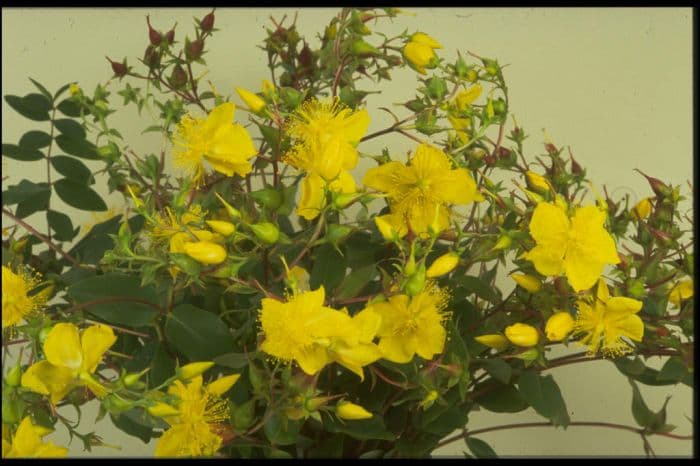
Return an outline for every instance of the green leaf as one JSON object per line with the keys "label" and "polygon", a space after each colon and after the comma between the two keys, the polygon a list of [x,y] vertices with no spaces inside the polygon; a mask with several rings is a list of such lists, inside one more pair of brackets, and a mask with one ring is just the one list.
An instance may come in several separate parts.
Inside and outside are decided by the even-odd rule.
{"label": "green leaf", "polygon": [[512,374],[512,369],[510,365],[505,361],[501,359],[487,359],[479,361],[484,365],[484,369],[495,379],[504,384],[509,384]]}
{"label": "green leaf", "polygon": [[366,287],[368,283],[375,279],[379,274],[379,273],[375,265],[370,265],[352,271],[341,283],[339,286],[335,297],[338,299],[348,299],[356,296]]}
{"label": "green leaf", "polygon": [[151,286],[141,287],[139,276],[130,276],[117,273],[108,273],[79,281],[70,286],[67,291],[68,295],[78,304],[94,301],[110,301],[92,305],[86,308],[87,312],[109,323],[125,325],[133,327],[141,327],[151,325],[158,314],[159,299],[155,288]]}
{"label": "green leaf", "polygon": [[[66,116],[75,118],[81,116],[81,111],[79,105],[75,102],[69,98],[66,98],[58,104],[57,109]],[[87,110],[84,111],[87,113]]]}
{"label": "green leaf", "polygon": [[[477,397],[474,401],[484,408],[489,411],[501,413],[514,413],[522,411],[528,408],[528,404],[521,397],[518,391],[512,385],[499,385],[496,388],[487,392],[482,395]],[[475,391],[484,386],[480,384],[475,387]]]}
{"label": "green leaf", "polygon": [[51,102],[55,102],[57,98],[61,96],[64,92],[70,88],[70,84],[65,84],[59,88],[53,96],[51,100],[53,101]]}
{"label": "green leaf", "polygon": [[71,179],[66,178],[55,181],[54,188],[58,196],[69,205],[82,210],[95,211],[103,211],[107,210],[107,206],[100,196],[92,189]]}
{"label": "green leaf", "polygon": [[29,150],[25,148],[21,147],[17,145],[7,144],[2,144],[2,155],[9,157],[16,160],[25,161],[34,161],[43,159],[44,155],[41,151],[37,150]]}
{"label": "green leaf", "polygon": [[474,293],[480,298],[484,299],[492,303],[495,303],[499,301],[500,297],[493,287],[489,285],[486,281],[478,277],[465,275],[461,276],[455,277],[455,284],[462,287],[467,291],[467,295]]}
{"label": "green leaf", "polygon": [[36,121],[46,121],[50,119],[49,112],[52,106],[51,101],[41,94],[32,93],[20,98],[20,97],[12,95],[6,95],[5,98],[6,102],[18,113],[28,119]]}
{"label": "green leaf", "polygon": [[672,381],[658,379],[658,371],[645,366],[641,359],[635,357],[634,359],[620,358],[613,360],[613,362],[621,373],[637,381],[646,385],[657,386],[670,385],[675,383]]}
{"label": "green leaf", "polygon": [[476,458],[496,458],[498,457],[494,450],[484,441],[474,437],[466,437],[465,441],[467,446]]}
{"label": "green leaf", "polygon": [[228,326],[216,315],[188,304],[181,304],[169,313],[165,328],[166,336],[173,347],[192,361],[212,360],[219,355],[234,352],[233,341]]}
{"label": "green leaf", "polygon": [[50,145],[52,139],[50,135],[42,131],[35,130],[31,130],[23,134],[19,142],[19,147],[28,151],[32,151],[46,147]]}
{"label": "green leaf", "polygon": [[[116,235],[121,223],[122,215],[120,214],[92,227],[83,238],[78,241],[72,249],[67,253],[84,263],[95,264],[101,260],[106,250],[111,249],[115,246],[114,242],[109,235]],[[140,231],[144,223],[144,217],[136,215],[129,219],[129,224],[132,234]]]}
{"label": "green leaf", "polygon": [[542,377],[536,371],[525,371],[520,376],[517,383],[519,392],[523,399],[528,403],[541,415],[546,418],[550,419],[555,426],[561,425],[566,427],[570,422],[569,415],[565,403],[558,386],[551,375]]}
{"label": "green leaf", "polygon": [[53,102],[53,97],[49,91],[41,84],[35,80],[31,78],[28,78],[37,88],[41,93],[44,96],[50,101],[48,102]]}
{"label": "green leaf", "polygon": [[300,423],[297,421],[283,419],[279,413],[273,413],[265,424],[264,429],[265,434],[269,441],[274,445],[290,445],[296,443],[300,428]]}
{"label": "green leaf", "polygon": [[69,216],[63,213],[52,210],[47,211],[47,218],[49,226],[55,233],[54,238],[59,241],[71,241],[77,233],[77,230],[73,228],[72,222]]}
{"label": "green leaf", "polygon": [[654,414],[647,406],[643,399],[639,389],[632,379],[628,379],[631,385],[633,390],[632,409],[632,413],[637,424],[643,427],[649,427],[654,419]]}
{"label": "green leaf", "polygon": [[53,121],[56,129],[69,138],[79,140],[84,140],[86,137],[86,131],[79,123],[74,120],[70,119],[58,119]]}
{"label": "green leaf", "polygon": [[92,181],[94,181],[91,170],[81,161],[72,157],[61,155],[51,157],[51,164],[55,170],[68,179],[87,186]]}
{"label": "green leaf", "polygon": [[234,369],[240,369],[248,366],[250,358],[254,357],[258,352],[251,352],[249,353],[229,353],[223,354],[214,358],[213,361],[218,365]]}
{"label": "green leaf", "polygon": [[97,152],[95,145],[84,139],[77,139],[70,137],[65,134],[59,134],[55,139],[57,144],[61,150],[70,155],[91,160],[99,160],[100,158]]}
{"label": "green leaf", "polygon": [[34,198],[33,197],[50,195],[51,189],[47,183],[34,183],[25,179],[18,184],[9,186],[7,190],[2,193],[2,199],[3,205],[11,205]]}
{"label": "green leaf", "polygon": [[313,254],[314,262],[310,275],[310,285],[313,290],[323,285],[328,295],[341,281],[345,275],[345,260],[330,244],[324,244],[316,249]]}
{"label": "green leaf", "polygon": [[664,382],[669,382],[678,383],[683,381],[689,373],[688,369],[681,359],[677,357],[673,357],[668,359],[657,375],[657,380]]}

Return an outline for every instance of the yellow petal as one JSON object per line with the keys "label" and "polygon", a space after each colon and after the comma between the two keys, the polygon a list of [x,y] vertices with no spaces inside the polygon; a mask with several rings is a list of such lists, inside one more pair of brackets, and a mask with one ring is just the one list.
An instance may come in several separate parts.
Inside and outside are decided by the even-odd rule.
{"label": "yellow petal", "polygon": [[609,290],[604,278],[599,278],[596,296],[598,300],[602,303],[606,303],[609,299]]}
{"label": "yellow petal", "polygon": [[540,245],[560,251],[564,256],[570,223],[565,211],[562,208],[550,203],[543,202],[538,204],[534,211],[532,218],[529,225],[530,233],[534,240]]}
{"label": "yellow petal", "polygon": [[325,183],[321,177],[313,173],[309,173],[302,182],[300,199],[297,209],[297,214],[302,217],[308,220],[312,220],[319,215],[321,210],[325,205]]}
{"label": "yellow petal", "polygon": [[627,314],[625,315],[621,315],[615,319],[606,323],[606,334],[617,337],[621,335],[629,338],[640,343],[642,341],[644,332],[644,325],[642,320],[637,314]]}
{"label": "yellow petal", "polygon": [[433,38],[427,34],[422,32],[416,32],[410,37],[410,41],[413,42],[425,45],[432,48],[438,49],[443,48],[441,44]]}
{"label": "yellow petal", "polygon": [[364,175],[362,182],[365,186],[382,192],[391,193],[396,189],[399,175],[405,170],[405,166],[399,162],[393,161],[370,169]]}
{"label": "yellow petal", "polygon": [[240,374],[233,374],[231,375],[222,377],[208,384],[206,388],[207,392],[218,396],[222,395],[228,391],[237,381],[240,377]]}
{"label": "yellow petal", "polygon": [[567,278],[573,289],[577,292],[591,288],[597,282],[603,271],[604,264],[583,251],[572,248],[567,253],[564,262],[564,267]]}
{"label": "yellow petal", "polygon": [[208,129],[215,130],[222,126],[233,124],[235,109],[235,105],[229,101],[214,108],[208,115],[206,122]]}
{"label": "yellow petal", "polygon": [[[456,99],[457,107],[462,111],[466,110],[482,93],[482,86],[479,84],[475,84],[467,89],[462,91],[457,95]],[[457,129],[467,129],[465,128],[454,128]]]}
{"label": "yellow petal", "polygon": [[383,356],[383,358],[396,363],[406,363],[411,361],[415,353],[416,343],[415,339],[411,338],[405,338],[398,336],[389,336],[381,338],[379,342],[378,346]]}
{"label": "yellow petal", "polygon": [[83,358],[81,369],[91,373],[95,372],[97,366],[100,362],[105,352],[115,343],[117,339],[112,329],[106,325],[98,324],[90,327],[83,331],[81,339]]}
{"label": "yellow petal", "polygon": [[81,367],[83,360],[79,331],[75,325],[68,323],[57,323],[48,334],[43,347],[46,358],[49,362],[55,366],[65,367],[77,372]]}
{"label": "yellow petal", "polygon": [[354,112],[351,116],[345,118],[343,124],[343,137],[350,143],[356,143],[366,134],[370,121],[370,117],[367,109]]}
{"label": "yellow petal", "polygon": [[446,337],[446,331],[438,319],[430,322],[419,322],[416,338],[415,352],[424,359],[428,360],[432,359],[435,355],[442,353]]}
{"label": "yellow petal", "polygon": [[641,309],[643,304],[642,301],[630,298],[624,297],[613,297],[608,300],[606,304],[607,310],[614,313],[625,313],[630,314],[639,312]]}
{"label": "yellow petal", "polygon": [[368,343],[372,341],[376,335],[381,325],[381,316],[371,308],[366,308],[354,316],[353,316],[352,320],[357,329],[358,335],[358,341]]}
{"label": "yellow petal", "polygon": [[483,196],[479,191],[476,183],[467,170],[462,168],[451,170],[436,179],[436,190],[435,195],[439,197],[444,203],[453,204],[465,204],[471,202],[479,202],[483,200]]}
{"label": "yellow petal", "polygon": [[63,398],[77,385],[76,374],[71,370],[67,368],[53,365],[49,362],[45,360],[36,363],[29,367],[22,376],[21,381],[22,386],[37,393],[47,395],[51,395],[51,401],[54,405]]}
{"label": "yellow petal", "polygon": [[362,343],[352,347],[340,344],[335,347],[333,353],[334,358],[338,363],[347,368],[359,376],[362,381],[364,378],[363,367],[376,361],[382,357],[382,353],[376,345],[369,343]]}
{"label": "yellow petal", "polygon": [[330,362],[328,355],[327,349],[318,345],[314,345],[309,348],[304,348],[299,351],[296,360],[299,365],[304,372],[309,375],[314,375],[318,372]]}
{"label": "yellow petal", "polygon": [[329,184],[329,188],[331,191],[349,194],[356,192],[356,186],[355,181],[352,175],[347,171],[341,171],[338,176],[334,181]]}

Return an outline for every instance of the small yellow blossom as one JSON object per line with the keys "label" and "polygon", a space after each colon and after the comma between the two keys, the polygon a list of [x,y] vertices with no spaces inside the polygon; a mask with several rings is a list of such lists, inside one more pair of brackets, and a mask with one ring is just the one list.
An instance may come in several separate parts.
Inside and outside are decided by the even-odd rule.
{"label": "small yellow blossom", "polygon": [[206,119],[194,118],[188,115],[182,118],[179,124],[173,141],[175,145],[174,154],[174,160],[176,165],[186,170],[196,183],[200,182],[205,173],[204,161],[208,162],[215,170],[228,176],[236,174],[244,176],[252,170],[251,165],[248,160],[257,153],[252,140],[246,129],[233,122],[235,107],[233,103],[223,103],[212,110]]}
{"label": "small yellow blossom", "polygon": [[42,309],[46,303],[48,295],[41,291],[37,293],[32,293],[41,282],[41,278],[31,273],[28,268],[24,267],[19,268],[15,274],[9,267],[2,266],[2,327],[4,328],[16,325],[20,321]]}
{"label": "small yellow blossom", "polygon": [[69,88],[69,92],[72,97],[73,97],[82,93],[82,91],[78,84],[76,83],[70,83]]}
{"label": "small yellow blossom", "polygon": [[350,420],[357,420],[368,419],[373,417],[372,413],[368,411],[361,406],[347,401],[342,401],[337,404],[336,409],[336,413],[341,419]]}
{"label": "small yellow blossom", "polygon": [[538,245],[523,255],[526,259],[532,261],[538,272],[546,276],[556,276],[564,272],[569,282],[575,291],[586,290],[593,286],[600,276],[605,264],[618,264],[619,259],[613,238],[605,229],[606,214],[593,205],[576,209],[573,218],[569,219],[564,209],[551,203],[542,202],[537,205],[529,225],[530,233]]}
{"label": "small yellow blossom", "polygon": [[155,452],[155,457],[202,457],[213,456],[221,446],[223,440],[215,431],[216,425],[228,421],[229,417],[229,410],[228,401],[221,398],[237,381],[241,375],[237,374],[222,377],[204,387],[201,373],[184,382],[177,380],[168,388],[168,394],[177,399],[177,408],[173,411],[163,409],[163,419],[171,426],[163,434],[156,445]]}
{"label": "small yellow blossom", "polygon": [[523,347],[528,347],[535,346],[539,340],[539,333],[536,328],[527,324],[520,323],[516,323],[505,328],[505,335],[508,340],[515,345]]}
{"label": "small yellow blossom", "polygon": [[484,334],[486,335],[481,335],[474,338],[476,341],[484,345],[497,350],[498,351],[502,351],[506,349],[510,344],[507,338],[500,334]]}
{"label": "small yellow blossom", "polygon": [[337,362],[363,378],[363,367],[382,357],[380,351],[372,341],[379,327],[380,317],[372,311],[363,311],[353,317],[344,312],[324,306],[325,289],[321,286],[318,290],[296,293],[285,302],[265,297],[261,302],[260,323],[265,339],[259,348],[264,352],[283,361],[296,361],[305,373],[313,375],[332,362]]}
{"label": "small yellow blossom", "polygon": [[21,421],[13,438],[8,442],[4,437],[2,440],[2,458],[51,458],[66,457],[68,452],[67,448],[58,446],[51,442],[42,442],[42,438],[52,432],[52,429],[48,429],[42,426],[32,424],[31,419],[28,415]]}
{"label": "small yellow blossom", "polygon": [[110,327],[100,324],[89,327],[80,334],[78,328],[70,323],[58,323],[49,332],[43,345],[43,349],[46,359],[35,363],[26,370],[21,379],[22,386],[40,394],[50,395],[52,404],[55,404],[62,399],[74,388],[80,386],[87,386],[97,397],[101,398],[107,394],[107,390],[92,377],[104,354],[116,341],[116,337]]}
{"label": "small yellow blossom", "polygon": [[448,206],[454,204],[464,204],[483,200],[475,182],[465,168],[452,169],[452,163],[445,153],[438,148],[422,143],[417,149],[409,165],[393,161],[367,171],[362,183],[371,188],[387,193],[391,212],[406,222],[416,234],[429,233],[429,227],[433,222],[437,208],[439,230],[445,230],[449,225],[450,214]]}
{"label": "small yellow blossom", "polygon": [[510,275],[513,280],[521,287],[532,293],[537,293],[541,288],[542,284],[540,280],[535,277],[531,275],[518,273],[514,273]]}
{"label": "small yellow blossom", "polygon": [[416,354],[424,359],[429,360],[443,351],[446,338],[446,331],[443,323],[449,317],[449,313],[445,311],[448,299],[447,293],[432,284],[428,284],[423,291],[412,298],[404,294],[391,296],[387,301],[372,304],[367,307],[381,316],[381,325],[377,333],[380,338],[379,348],[384,358],[397,363],[405,363],[411,361]]}
{"label": "small yellow blossom", "polygon": [[475,84],[467,89],[460,92],[455,98],[455,103],[457,108],[461,111],[465,111],[475,100],[479,98],[482,93],[482,86],[479,84]]}
{"label": "small yellow blossom", "polygon": [[403,55],[409,65],[421,74],[426,74],[425,69],[437,66],[438,60],[434,50],[442,48],[441,44],[425,33],[417,32],[411,36],[410,40],[406,44],[403,49]]}
{"label": "small yellow blossom", "polygon": [[614,357],[632,351],[632,346],[622,338],[627,338],[637,342],[642,342],[644,330],[644,323],[638,314],[642,307],[643,302],[625,297],[610,297],[606,282],[601,278],[598,283],[597,293],[593,303],[582,300],[577,302],[578,311],[574,326],[574,332],[584,334],[578,342],[588,346],[590,355],[596,354],[600,348],[604,355]]}
{"label": "small yellow blossom", "polygon": [[668,300],[678,307],[680,307],[681,302],[693,297],[694,292],[693,287],[693,279],[689,279],[678,282],[670,291]]}
{"label": "small yellow blossom", "polygon": [[552,315],[547,321],[545,327],[545,333],[549,341],[561,341],[573,330],[574,324],[574,320],[570,313],[565,311],[561,311]]}

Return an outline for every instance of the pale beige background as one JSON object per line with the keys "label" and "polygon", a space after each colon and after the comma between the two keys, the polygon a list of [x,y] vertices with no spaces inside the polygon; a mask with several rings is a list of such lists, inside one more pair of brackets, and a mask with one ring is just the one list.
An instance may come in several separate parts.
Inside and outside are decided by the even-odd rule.
{"label": "pale beige background", "polygon": [[[542,128],[557,145],[568,145],[599,187],[605,183],[610,191],[629,192],[633,201],[650,193],[646,181],[631,169],[636,168],[673,183],[687,185],[692,169],[691,9],[651,9],[415,8],[415,16],[402,16],[380,26],[385,34],[421,30],[437,38],[446,47],[438,53],[452,61],[458,49],[496,58],[503,64],[511,95],[511,109],[520,124],[531,134],[524,147],[531,158],[542,152]],[[117,59],[126,56],[133,65],[147,44],[145,14],[150,14],[153,25],[164,31],[177,21],[177,41],[191,32],[192,16],[202,17],[208,9],[2,9],[2,93],[21,95],[36,91],[26,77],[36,78],[51,90],[75,80],[88,90],[111,76],[105,55]],[[222,93],[232,93],[235,85],[257,91],[267,74],[264,52],[257,49],[271,14],[277,17],[299,11],[298,28],[311,42],[336,11],[332,9],[264,9],[217,9],[215,26],[221,29],[211,41],[207,59],[211,72],[208,77]],[[642,455],[642,441],[633,434],[612,430],[572,427],[567,430],[542,428],[495,432],[481,436],[502,455],[571,456]],[[631,388],[608,361],[601,361],[562,367],[553,372],[575,420],[604,421],[635,425],[630,410]],[[692,431],[692,391],[687,387],[642,387],[650,407],[659,408],[667,393],[674,395],[669,406],[669,422],[678,426],[677,433],[686,434]],[[391,121],[375,108],[409,99],[416,84],[416,74],[410,70],[395,74],[392,83],[383,85],[383,94],[370,99],[371,132],[385,127]],[[119,114],[111,120],[138,153],[157,152],[163,143],[157,136],[138,134],[150,123],[148,111],[140,119],[133,108]],[[104,421],[93,428],[110,443],[122,445],[122,450],[95,449],[96,455],[152,455],[152,446],[126,436]],[[472,429],[514,422],[542,421],[537,414],[529,410],[516,415],[475,412],[469,421]],[[26,178],[41,180],[45,176],[43,163],[22,164],[3,158],[3,176],[11,176],[2,188]],[[17,117],[2,101],[2,142],[13,143],[34,124]],[[691,455],[693,443],[654,437],[650,440],[658,455]],[[376,139],[359,147],[363,152],[376,153],[388,144],[394,154],[404,154],[414,144],[405,138]],[[443,455],[460,455],[464,444],[459,442],[437,452]],[[85,416],[82,431],[91,431],[95,410]],[[38,214],[29,219],[40,229],[45,228],[44,218]],[[80,443],[72,442],[71,455],[82,455]],[[67,442],[64,430],[55,432],[55,441]],[[111,196],[110,203],[120,205],[121,196]],[[55,197],[52,205],[65,208]],[[358,180],[366,166],[355,173]],[[90,221],[90,213],[79,218]]]}

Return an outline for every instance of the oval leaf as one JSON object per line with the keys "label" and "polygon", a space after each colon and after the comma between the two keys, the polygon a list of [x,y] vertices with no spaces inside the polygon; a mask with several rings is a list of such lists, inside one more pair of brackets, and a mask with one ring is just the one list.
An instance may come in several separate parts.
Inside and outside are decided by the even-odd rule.
{"label": "oval leaf", "polygon": [[71,241],[77,233],[77,229],[73,228],[72,222],[69,216],[63,213],[52,210],[47,211],[48,224],[55,233],[54,238],[59,241]]}
{"label": "oval leaf", "polygon": [[36,121],[46,121],[50,119],[49,112],[52,106],[50,100],[43,95],[34,93],[33,94],[29,94],[21,98],[13,95],[6,95],[5,100],[13,109],[26,118]]}
{"label": "oval leaf", "polygon": [[72,157],[60,155],[62,156],[55,156],[51,157],[51,163],[54,169],[62,175],[70,180],[75,181],[83,185],[88,185],[93,180],[91,170],[81,161]]}
{"label": "oval leaf", "polygon": [[65,178],[59,180],[54,183],[54,187],[58,196],[69,205],[82,210],[95,211],[103,211],[107,210],[107,206],[100,196],[96,192],[90,188],[70,179]]}
{"label": "oval leaf", "polygon": [[44,155],[41,151],[37,150],[29,150],[25,148],[21,147],[17,145],[7,144],[2,144],[2,155],[9,157],[16,160],[25,161],[34,161],[43,159]]}
{"label": "oval leaf", "polygon": [[56,142],[61,149],[67,154],[87,159],[95,160],[99,159],[95,145],[84,139],[77,139],[70,137],[65,134],[61,134],[56,137]]}
{"label": "oval leaf", "polygon": [[227,353],[232,353],[234,349],[232,337],[227,325],[216,315],[198,308],[189,304],[183,304],[178,306],[169,313],[165,329],[166,336],[173,347],[192,361],[202,361],[211,360],[220,355]]}
{"label": "oval leaf", "polygon": [[50,145],[52,139],[50,135],[42,131],[32,130],[25,133],[21,138],[19,142],[19,146],[24,149],[29,151],[34,150],[40,149],[46,147]]}
{"label": "oval leaf", "polygon": [[80,106],[73,101],[69,98],[62,100],[58,105],[57,109],[66,116],[75,118],[81,116]]}
{"label": "oval leaf", "polygon": [[59,119],[53,121],[56,128],[63,134],[70,138],[75,139],[81,140],[85,139],[86,135],[85,129],[77,122],[71,119]]}

